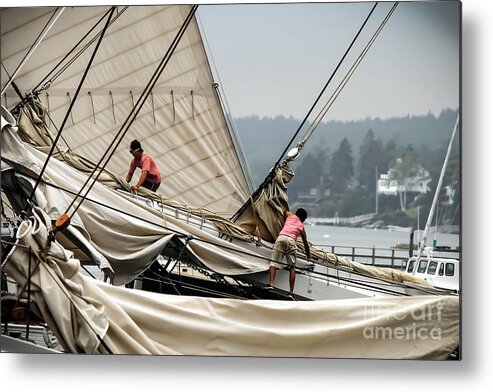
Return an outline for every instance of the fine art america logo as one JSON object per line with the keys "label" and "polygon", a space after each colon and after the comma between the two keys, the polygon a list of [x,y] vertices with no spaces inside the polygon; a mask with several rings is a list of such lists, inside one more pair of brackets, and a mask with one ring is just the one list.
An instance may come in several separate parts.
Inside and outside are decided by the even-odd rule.
{"label": "fine art america logo", "polygon": [[441,327],[440,329],[443,305],[439,303],[434,303],[410,310],[400,305],[371,305],[365,306],[365,320],[378,320],[378,325],[371,325],[364,327],[362,333],[364,338],[370,340],[441,340]]}

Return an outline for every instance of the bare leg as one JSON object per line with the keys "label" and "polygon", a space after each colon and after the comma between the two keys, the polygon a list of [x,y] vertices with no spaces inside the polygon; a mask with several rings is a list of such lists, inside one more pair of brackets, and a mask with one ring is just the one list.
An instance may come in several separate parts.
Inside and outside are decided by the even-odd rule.
{"label": "bare leg", "polygon": [[276,272],[276,268],[274,266],[270,266],[269,270],[270,274],[270,281],[269,285],[272,286],[274,285],[274,283]]}
{"label": "bare leg", "polygon": [[296,275],[294,266],[291,266],[290,269],[289,281],[290,287],[290,294],[293,294],[295,282],[295,279]]}

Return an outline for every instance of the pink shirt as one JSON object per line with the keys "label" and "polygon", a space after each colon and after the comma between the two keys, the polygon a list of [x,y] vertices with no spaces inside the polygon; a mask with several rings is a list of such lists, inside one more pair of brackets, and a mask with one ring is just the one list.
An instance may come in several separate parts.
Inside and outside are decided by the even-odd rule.
{"label": "pink shirt", "polygon": [[140,158],[141,159],[132,158],[130,166],[131,171],[134,171],[136,167],[140,168],[143,171],[148,171],[148,174],[146,180],[152,184],[156,184],[161,182],[160,172],[155,162],[151,156],[144,152],[142,152]]}
{"label": "pink shirt", "polygon": [[300,219],[294,214],[292,214],[287,217],[283,228],[279,234],[280,235],[282,235],[290,237],[296,241],[298,236],[305,231],[304,230],[304,226]]}

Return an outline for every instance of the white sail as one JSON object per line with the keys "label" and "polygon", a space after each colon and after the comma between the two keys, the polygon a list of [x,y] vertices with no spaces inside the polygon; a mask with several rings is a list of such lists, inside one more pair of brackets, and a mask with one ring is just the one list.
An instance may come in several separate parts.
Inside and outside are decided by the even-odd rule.
{"label": "white sail", "polygon": [[[167,183],[177,187],[176,199],[194,206],[206,207],[219,212],[232,213],[248,196],[246,182],[240,162],[212,86],[212,79],[195,21],[189,28],[189,33],[181,43],[131,131],[144,145],[164,166],[163,192],[168,196]],[[71,148],[93,160],[98,160],[131,109],[131,97],[129,87],[145,85],[185,19],[190,7],[152,7],[120,8],[94,61],[81,97],[77,102],[64,134]],[[6,90],[10,108],[14,105],[11,89],[37,85],[60,58],[69,51],[75,40],[59,51],[52,53],[47,50],[62,35],[81,37],[99,19],[103,20],[108,8],[90,8],[72,15],[73,8],[66,10],[36,49],[42,54],[24,63],[22,55],[32,51],[27,43],[18,48],[13,44],[21,31],[29,31],[32,38],[36,30],[41,32],[54,9],[29,9],[30,18],[21,10],[11,9],[1,17],[13,21],[18,11],[22,16],[16,24],[3,26],[2,39],[6,42],[4,67],[16,69],[16,81]],[[116,222],[117,232],[125,232],[119,242],[102,234],[99,218],[94,226],[94,216],[102,216],[105,212],[94,214],[86,202],[79,212],[87,233],[91,236],[92,245],[106,257],[114,269],[116,282],[127,282],[148,267],[170,239],[167,229],[156,235],[164,240],[156,246],[155,227],[149,228],[150,235],[141,235],[133,239],[140,247],[152,249],[143,258],[140,250],[135,252],[137,262],[129,263],[128,250],[122,252],[135,221]],[[228,249],[202,230],[188,226],[188,219],[192,210],[187,208],[186,228],[181,221],[178,231],[186,236],[192,234],[214,244],[192,240],[187,243],[188,250],[204,265],[216,272],[227,275],[262,273],[268,269],[269,247],[251,244],[252,234],[235,226],[242,239],[255,248],[254,255],[242,255],[242,249]],[[61,122],[69,103],[67,92],[75,91],[89,60],[90,51],[86,51],[74,64],[41,95],[52,117]],[[323,251],[312,249],[313,261],[327,267],[339,266],[383,282],[394,282],[401,287],[410,282],[420,285],[426,283],[407,274],[362,266]],[[58,187],[69,187],[75,195],[86,178],[52,159],[44,174]],[[257,227],[260,214],[265,227],[259,227],[263,239],[271,240],[277,235],[278,213],[266,210],[253,215],[253,222],[247,222],[247,228]],[[19,143],[19,148],[9,155],[9,162],[18,162],[25,150],[33,152],[29,164],[36,162],[35,176],[39,175],[46,155]],[[120,169],[119,175],[125,175],[129,158],[127,146],[122,145],[111,161],[110,170]],[[104,206],[122,202],[124,206],[118,210],[128,211],[127,203],[103,187],[96,186],[89,196],[103,192]],[[148,220],[162,219],[165,226],[170,223],[178,230],[178,222],[171,217],[161,217],[162,211],[154,210]],[[56,199],[52,204],[50,216],[55,220],[64,210]],[[177,86],[195,87],[193,107],[185,90],[178,90]],[[117,215],[103,223],[107,228],[113,225]],[[214,222],[220,233],[228,235],[221,227],[214,216]],[[199,211],[197,216],[203,220],[212,218]],[[147,45],[155,40],[160,50]],[[188,109],[190,117],[178,123],[180,116],[186,117]],[[164,103],[157,110],[153,102]],[[15,64],[26,63],[20,71]],[[205,112],[196,111],[203,103]],[[168,148],[166,153],[159,152],[162,146]],[[218,105],[205,109],[209,102]],[[176,113],[175,124],[169,117]],[[286,198],[279,189],[275,194]],[[79,19],[84,27],[73,23]],[[164,120],[172,121],[168,129]],[[184,93],[179,99],[178,91]],[[51,199],[46,196],[48,206]]]}
{"label": "white sail", "polygon": [[51,224],[48,216],[38,208],[30,220],[24,221],[20,227],[15,246],[9,254],[4,269],[21,284],[26,286],[30,266],[28,261],[30,248],[39,267],[31,275],[32,298],[36,305],[36,310],[47,322],[66,352],[97,354],[192,355],[237,356],[366,358],[431,359],[444,359],[459,345],[459,298],[455,296],[432,296],[398,297],[307,302],[265,301],[250,301],[165,295],[116,287],[84,277],[78,271],[80,262],[53,241],[44,252]]}
{"label": "white sail", "polygon": [[[160,253],[166,254],[166,247],[173,237],[180,237],[182,242],[186,236],[194,237],[187,242],[187,252],[212,270],[225,274],[238,275],[266,271],[269,263],[265,258],[268,248],[264,249],[264,259],[252,253],[245,254],[245,250],[199,228],[193,222],[183,221],[139,202],[100,183],[96,183],[88,197],[75,214],[71,208],[71,227],[90,243],[109,262],[110,266],[105,263],[104,267],[110,268],[114,274],[114,283],[120,285],[129,282],[150,266]],[[17,128],[8,112],[2,108],[2,129],[0,135],[0,143],[2,147],[2,165],[6,164],[7,168],[2,173],[2,190],[9,194],[10,198],[18,199],[17,205],[25,209],[25,200],[30,193],[46,159],[46,154],[26,143],[22,142],[16,133]],[[86,179],[86,175],[56,159],[51,159],[44,173],[43,180],[35,193],[34,204],[41,207],[54,221],[67,209],[71,201]],[[8,171],[14,172],[10,178]]]}
{"label": "white sail", "polygon": [[[179,237],[180,244],[186,247],[186,254],[209,269],[222,275],[235,276],[261,273],[266,279],[272,245],[267,242],[255,243],[249,234],[225,219],[221,222],[212,214],[204,216],[181,212],[173,207],[165,211],[161,208],[155,208],[125,192],[119,192],[97,182],[73,218],[71,226],[95,248],[110,265],[114,275],[114,284],[123,284],[133,279],[153,263],[159,254],[174,253],[167,246],[173,236]],[[7,167],[2,173],[2,190],[8,194],[10,199],[19,199],[17,211],[27,208],[25,201],[31,193],[36,179],[40,174],[41,168],[46,159],[46,153],[22,141],[17,134],[14,118],[2,106],[2,129],[0,141],[2,148],[2,164]],[[68,206],[86,179],[86,175],[57,159],[51,159],[33,199],[35,205],[40,206],[55,221],[67,208],[72,211]],[[400,290],[418,285],[420,294],[429,293],[428,283],[409,274],[384,268],[363,265],[311,246],[312,261],[329,268],[338,268],[367,277],[376,285],[364,295],[373,295],[382,291],[377,286],[391,283]],[[322,298],[333,295],[325,292],[328,287],[325,282],[319,281],[322,286]],[[297,265],[301,268],[307,268],[301,256]],[[353,295],[352,291],[343,287],[344,295]],[[282,199],[282,192],[279,188],[276,192]],[[274,222],[264,220],[268,227]],[[337,269],[337,281],[341,273]],[[335,287],[340,283],[330,285]]]}
{"label": "white sail", "polygon": [[[193,19],[140,113],[106,168],[124,178],[131,158],[128,152],[129,142],[135,138],[140,140],[145,151],[155,158],[164,177],[159,193],[194,207],[206,208],[226,216],[232,215],[250,195],[249,180],[245,174],[243,159],[234,135],[228,128],[217,94],[197,23]],[[190,10],[190,6],[138,6],[118,8],[102,42],[63,132],[63,137],[74,152],[97,162],[111,142],[170,46]],[[64,11],[18,72],[14,82],[23,95],[35,88],[55,66],[107,11],[110,7],[70,7]],[[8,8],[1,11],[1,34],[2,62],[9,74],[13,73],[53,14],[56,8]],[[57,127],[61,124],[95,47],[95,41],[74,62],[39,95]],[[13,86],[8,86],[2,99],[11,109],[19,100]],[[79,50],[103,28],[106,18],[103,18],[97,27],[78,47]],[[2,89],[10,77],[2,67]]]}

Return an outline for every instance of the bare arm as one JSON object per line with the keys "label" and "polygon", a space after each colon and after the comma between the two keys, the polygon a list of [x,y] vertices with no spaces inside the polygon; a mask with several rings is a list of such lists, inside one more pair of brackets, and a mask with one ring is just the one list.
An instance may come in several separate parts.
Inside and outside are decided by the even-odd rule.
{"label": "bare arm", "polygon": [[307,240],[306,233],[304,230],[301,234],[301,235],[303,242],[307,259],[310,259],[310,248]]}
{"label": "bare arm", "polygon": [[139,179],[136,185],[131,187],[132,190],[138,189],[145,181],[147,177],[148,173],[148,171],[147,170],[143,170]]}
{"label": "bare arm", "polygon": [[129,182],[131,181],[135,171],[135,166],[133,158],[132,161],[130,163],[130,167],[128,169],[127,177],[125,177],[125,181]]}
{"label": "bare arm", "polygon": [[129,169],[128,173],[126,177],[126,182],[128,183],[130,182],[132,178],[134,173],[135,167],[134,167],[131,165]]}

